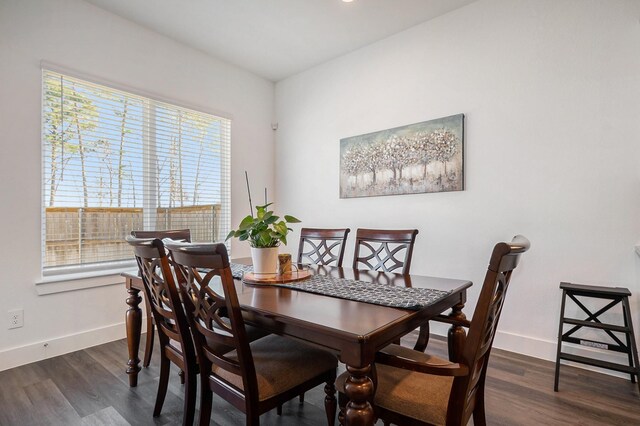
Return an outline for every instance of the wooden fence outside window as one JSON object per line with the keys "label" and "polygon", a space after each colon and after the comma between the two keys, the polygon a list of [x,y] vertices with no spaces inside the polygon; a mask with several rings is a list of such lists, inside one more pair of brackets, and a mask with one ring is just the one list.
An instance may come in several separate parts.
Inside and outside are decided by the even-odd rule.
{"label": "wooden fence outside window", "polygon": [[[130,248],[124,239],[133,230],[143,229],[143,208],[100,208],[50,207],[45,210],[46,227],[44,267],[62,266],[114,261],[131,259],[133,256]],[[210,242],[220,240],[220,204],[205,205],[167,208],[157,208],[156,213],[156,230],[190,228],[193,241]]]}

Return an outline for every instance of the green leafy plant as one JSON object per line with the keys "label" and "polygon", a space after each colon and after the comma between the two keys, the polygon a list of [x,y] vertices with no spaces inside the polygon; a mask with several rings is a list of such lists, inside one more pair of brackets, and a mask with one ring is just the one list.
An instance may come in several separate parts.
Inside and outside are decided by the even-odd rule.
{"label": "green leafy plant", "polygon": [[277,247],[282,243],[286,245],[287,243],[286,237],[289,231],[293,230],[286,225],[293,223],[300,223],[300,220],[290,215],[285,215],[282,220],[271,210],[266,209],[274,203],[270,203],[260,206],[256,206],[256,216],[250,215],[246,216],[241,222],[237,230],[232,230],[228,235],[226,240],[235,237],[242,241],[249,241],[250,245],[255,248],[266,248]]}

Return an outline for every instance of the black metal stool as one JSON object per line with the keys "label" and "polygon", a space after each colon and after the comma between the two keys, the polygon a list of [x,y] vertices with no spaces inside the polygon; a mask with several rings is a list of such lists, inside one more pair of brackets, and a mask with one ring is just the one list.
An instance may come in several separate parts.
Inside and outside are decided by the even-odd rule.
{"label": "black metal stool", "polygon": [[[560,362],[561,359],[631,374],[630,375],[633,384],[638,376],[638,385],[640,391],[640,367],[630,311],[629,300],[631,293],[627,288],[592,286],[561,282],[560,287],[563,291],[559,326],[554,391],[558,391]],[[562,352],[561,348],[562,342],[566,342],[624,353],[628,354],[629,364],[627,365],[614,363],[592,358]],[[607,343],[571,336],[582,327],[586,327],[603,330],[615,343]],[[622,304],[624,326],[603,323],[597,318],[618,304]],[[565,317],[565,304],[567,296],[587,314],[587,318],[583,320]],[[577,297],[583,297],[612,300],[603,307],[595,312],[591,312]],[[624,333],[626,343],[621,340],[613,332]],[[564,324],[572,325],[573,327],[563,333]]]}

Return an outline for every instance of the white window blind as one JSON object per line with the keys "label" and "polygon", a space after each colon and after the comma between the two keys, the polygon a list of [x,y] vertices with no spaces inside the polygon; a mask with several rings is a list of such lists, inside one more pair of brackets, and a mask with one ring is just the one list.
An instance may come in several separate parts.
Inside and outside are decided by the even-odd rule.
{"label": "white window blind", "polygon": [[221,241],[230,230],[230,120],[92,83],[44,69],[43,80],[43,275],[112,268],[132,259],[132,251],[123,239],[133,230],[191,229],[192,241]]}

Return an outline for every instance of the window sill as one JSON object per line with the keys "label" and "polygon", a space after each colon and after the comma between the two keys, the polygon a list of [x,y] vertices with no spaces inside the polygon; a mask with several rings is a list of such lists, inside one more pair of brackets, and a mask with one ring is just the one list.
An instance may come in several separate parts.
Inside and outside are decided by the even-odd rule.
{"label": "window sill", "polygon": [[112,285],[124,284],[124,280],[120,273],[136,271],[129,266],[121,268],[102,271],[96,271],[56,275],[43,277],[40,281],[36,282],[37,295],[46,295],[71,291],[81,290]]}

